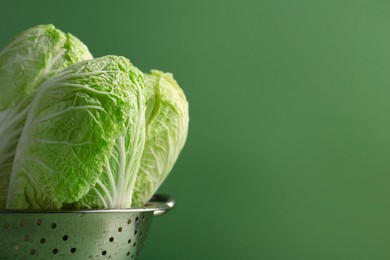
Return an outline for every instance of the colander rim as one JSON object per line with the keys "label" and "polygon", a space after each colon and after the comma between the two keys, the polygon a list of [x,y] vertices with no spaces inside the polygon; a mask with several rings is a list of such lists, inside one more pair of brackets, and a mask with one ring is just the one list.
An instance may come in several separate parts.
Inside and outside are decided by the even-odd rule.
{"label": "colander rim", "polygon": [[138,208],[131,208],[109,209],[92,209],[70,210],[60,210],[50,209],[46,210],[38,209],[0,209],[0,214],[27,214],[25,213],[32,214],[75,214],[98,213],[137,213],[154,212],[154,215],[161,215],[165,213],[173,207],[175,203],[174,199],[168,195],[162,194],[156,194],[151,198],[149,202],[146,203],[144,207]]}

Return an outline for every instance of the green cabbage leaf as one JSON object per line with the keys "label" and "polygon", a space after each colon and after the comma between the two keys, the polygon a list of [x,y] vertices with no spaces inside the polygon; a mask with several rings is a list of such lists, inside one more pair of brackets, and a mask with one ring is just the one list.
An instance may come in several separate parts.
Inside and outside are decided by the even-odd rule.
{"label": "green cabbage leaf", "polygon": [[41,25],[29,29],[16,36],[0,53],[0,135],[1,139],[0,144],[0,209],[5,207],[8,190],[9,180],[11,173],[17,144],[19,140],[30,106],[31,101],[42,83],[68,66],[80,61],[92,59],[92,56],[85,45],[78,39],[72,35],[63,32],[57,29],[52,25]]}
{"label": "green cabbage leaf", "polygon": [[130,208],[131,206],[135,183],[140,166],[140,162],[145,143],[145,112],[146,108],[144,96],[144,82],[143,73],[137,70],[132,70],[130,73],[131,83],[127,90],[130,91],[130,106],[129,115],[125,122],[125,131],[117,137],[109,158],[104,165],[101,177],[96,181],[96,185],[91,189],[89,193],[80,200],[76,205],[77,208]]}
{"label": "green cabbage leaf", "polygon": [[[46,209],[58,209],[79,203],[86,207],[95,205],[95,197],[89,194],[100,187],[98,183],[103,181],[102,175],[116,148],[119,140],[136,120],[132,117],[141,113],[138,109],[139,104],[143,102],[142,93],[138,96],[132,88],[136,87],[142,89],[142,73],[130,63],[128,59],[116,56],[106,56],[97,59],[80,62],[70,66],[45,82],[39,89],[31,103],[30,110],[22,134],[18,143],[10,181],[7,202],[7,208],[19,209],[23,208]],[[127,148],[132,145],[125,143],[133,140],[142,140],[144,134],[141,130],[137,137],[128,139],[123,143]],[[116,192],[108,186],[104,186],[111,194]],[[142,153],[143,146],[138,148],[138,153]],[[110,173],[114,175],[120,172],[115,171]],[[117,158],[123,160],[123,154]]]}
{"label": "green cabbage leaf", "polygon": [[172,74],[162,72],[154,69],[150,74],[145,74],[145,97],[147,106],[146,115],[146,141],[140,163],[140,167],[135,184],[132,207],[141,207],[150,199],[171,171],[185,143],[187,137],[189,120],[188,103],[182,90],[174,79]]}

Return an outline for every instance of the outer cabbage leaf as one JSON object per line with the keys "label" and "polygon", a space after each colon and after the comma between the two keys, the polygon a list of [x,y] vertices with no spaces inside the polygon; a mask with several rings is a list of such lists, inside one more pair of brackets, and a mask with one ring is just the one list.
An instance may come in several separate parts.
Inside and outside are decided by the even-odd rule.
{"label": "outer cabbage leaf", "polygon": [[37,89],[46,79],[72,64],[84,60],[91,59],[92,57],[87,48],[80,40],[70,34],[67,34],[57,29],[52,25],[41,25],[29,29],[16,36],[14,40],[0,52],[0,111],[13,107],[20,103],[24,98]]}
{"label": "outer cabbage leaf", "polygon": [[188,103],[183,92],[174,79],[171,74],[155,70],[149,74],[145,74],[145,97],[147,106],[146,117],[146,140],[134,189],[132,207],[141,207],[150,199],[170,172],[180,153],[185,143],[187,136],[189,119],[188,108]]}
{"label": "outer cabbage leaf", "polygon": [[100,58],[77,63],[64,70],[44,83],[33,99],[26,123],[17,147],[10,183],[9,193],[7,201],[7,208],[56,209],[79,201],[94,187],[101,176],[103,168],[111,155],[116,138],[122,135],[125,130],[128,119],[132,112],[132,104],[138,100],[131,91],[132,79],[129,75],[138,70],[126,58],[114,56],[108,56]]}
{"label": "outer cabbage leaf", "polygon": [[103,172],[101,176],[89,193],[81,199],[76,207],[87,208],[130,208],[133,194],[135,181],[139,170],[140,162],[145,142],[145,101],[143,92],[144,84],[143,73],[137,70],[133,70],[130,74],[131,82],[132,83],[128,89],[131,93],[130,113],[125,123],[125,130],[123,134],[116,138],[114,148],[109,159],[103,168]]}
{"label": "outer cabbage leaf", "polygon": [[79,40],[71,34],[67,34],[57,29],[52,25],[41,25],[28,29],[20,34],[0,52],[0,135],[2,139],[0,143],[0,208],[4,208],[8,191],[9,179],[11,172],[15,154],[16,146],[23,128],[27,115],[31,101],[37,90],[43,82],[63,69],[74,63],[85,60],[92,59],[92,56],[85,45]]}

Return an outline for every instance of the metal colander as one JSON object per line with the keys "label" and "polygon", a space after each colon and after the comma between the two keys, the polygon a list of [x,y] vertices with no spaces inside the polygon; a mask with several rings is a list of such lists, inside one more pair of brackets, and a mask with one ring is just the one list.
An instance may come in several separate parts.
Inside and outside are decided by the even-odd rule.
{"label": "metal colander", "polygon": [[0,210],[0,259],[121,259],[137,259],[140,254],[145,242],[150,224],[154,216],[163,214],[173,207],[175,201],[164,195],[157,195],[143,208],[130,209],[98,210],[55,211]]}

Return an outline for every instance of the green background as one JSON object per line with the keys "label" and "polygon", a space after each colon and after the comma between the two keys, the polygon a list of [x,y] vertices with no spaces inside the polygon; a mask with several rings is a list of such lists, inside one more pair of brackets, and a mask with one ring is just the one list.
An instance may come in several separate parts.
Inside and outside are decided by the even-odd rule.
{"label": "green background", "polygon": [[190,129],[187,143],[171,175],[159,191],[176,197],[177,204],[173,212],[154,220],[142,259],[255,259],[278,260],[390,260],[390,27],[390,2],[377,0],[363,1],[330,0],[326,1],[299,0],[239,1],[214,0],[194,1],[165,0],[155,1],[75,1],[31,0],[19,1],[3,1],[0,6],[0,46],[4,46],[16,34],[37,24],[52,23],[61,29],[77,36],[88,45],[95,57],[110,54],[125,55],[144,71],[155,68],[173,72],[187,95],[190,105]]}

